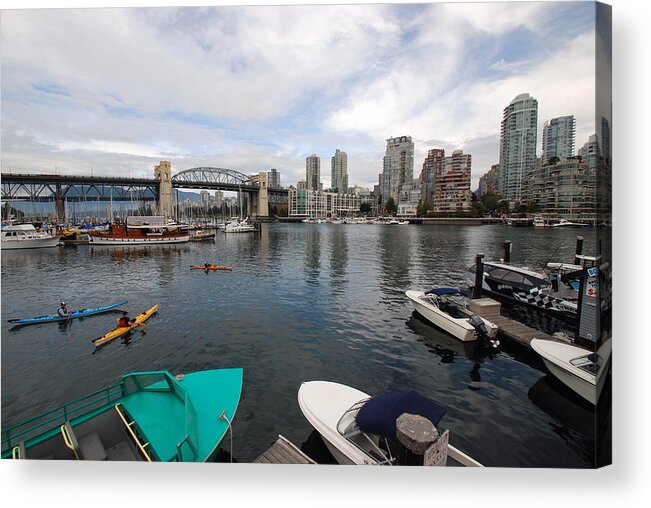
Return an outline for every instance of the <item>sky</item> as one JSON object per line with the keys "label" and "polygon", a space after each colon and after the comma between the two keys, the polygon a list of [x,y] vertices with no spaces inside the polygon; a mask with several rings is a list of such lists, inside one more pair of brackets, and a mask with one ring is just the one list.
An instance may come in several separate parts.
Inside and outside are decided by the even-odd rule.
{"label": "sky", "polygon": [[3,10],[1,14],[2,74],[1,123],[1,171],[153,177],[153,168],[161,160],[171,161],[173,173],[201,165],[235,169],[248,174],[278,168],[285,187],[305,178],[305,158],[313,153],[321,157],[321,178],[326,189],[330,182],[330,159],[337,148],[348,153],[349,184],[372,188],[378,181],[388,137],[411,135],[415,143],[414,172],[418,176],[428,149],[462,150],[472,155],[472,189],[476,189],[478,178],[499,161],[499,133],[503,110],[519,93],[529,93],[538,100],[538,154],[542,148],[542,126],[547,119],[572,114],[576,117],[576,147],[581,147],[594,132],[595,76],[594,4],[590,2],[513,2],[505,3],[315,5]]}

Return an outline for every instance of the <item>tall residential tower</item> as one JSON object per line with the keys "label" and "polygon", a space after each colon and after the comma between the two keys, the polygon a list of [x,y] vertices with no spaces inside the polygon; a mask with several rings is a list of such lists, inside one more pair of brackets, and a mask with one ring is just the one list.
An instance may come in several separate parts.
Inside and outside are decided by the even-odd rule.
{"label": "tall residential tower", "polygon": [[536,160],[537,127],[538,107],[537,100],[526,92],[515,97],[504,110],[501,128],[499,171],[499,191],[502,197],[513,203],[521,201],[521,185],[524,177],[535,168]]}
{"label": "tall residential tower", "polygon": [[338,194],[346,194],[348,187],[347,153],[337,149],[331,160],[331,189],[337,189]]}
{"label": "tall residential tower", "polygon": [[556,157],[561,163],[574,155],[575,145],[575,119],[573,115],[569,115],[556,118],[546,121],[543,128],[542,147],[542,165],[548,164],[553,157]]}
{"label": "tall residential tower", "polygon": [[315,154],[306,157],[306,186],[307,190],[319,191],[321,186],[320,173],[320,158]]}
{"label": "tall residential tower", "polygon": [[405,183],[410,183],[413,178],[413,168],[414,146],[411,136],[401,136],[399,137],[386,139],[387,143],[383,169],[383,201],[385,204],[390,196],[397,205],[399,201],[399,194],[401,186]]}

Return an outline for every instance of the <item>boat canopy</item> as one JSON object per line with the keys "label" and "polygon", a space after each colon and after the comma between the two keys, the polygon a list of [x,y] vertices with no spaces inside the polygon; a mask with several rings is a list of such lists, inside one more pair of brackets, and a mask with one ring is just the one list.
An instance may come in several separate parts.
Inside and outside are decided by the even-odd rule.
{"label": "boat canopy", "polygon": [[428,418],[435,426],[447,411],[445,407],[436,402],[413,391],[407,392],[393,392],[376,395],[368,400],[359,411],[356,416],[356,422],[360,430],[364,432],[381,436],[394,441],[396,437],[396,419],[404,413],[414,414]]}
{"label": "boat canopy", "polygon": [[425,294],[432,294],[441,296],[443,295],[462,294],[461,290],[457,288],[434,288],[425,292]]}

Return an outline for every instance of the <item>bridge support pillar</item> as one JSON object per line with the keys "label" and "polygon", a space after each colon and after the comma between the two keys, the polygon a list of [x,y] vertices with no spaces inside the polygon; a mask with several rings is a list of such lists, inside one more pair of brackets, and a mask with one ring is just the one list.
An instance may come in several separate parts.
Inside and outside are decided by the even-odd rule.
{"label": "bridge support pillar", "polygon": [[259,186],[258,197],[256,205],[256,218],[263,219],[267,219],[269,216],[269,199],[268,195],[267,174],[266,172],[259,172]]}
{"label": "bridge support pillar", "polygon": [[159,181],[158,206],[157,208],[158,214],[171,218],[173,213],[173,206],[171,174],[171,165],[169,161],[160,161],[159,165],[155,166],[154,171],[155,178]]}
{"label": "bridge support pillar", "polygon": [[55,208],[57,224],[61,223],[65,221],[65,202],[62,195],[61,188],[61,183],[57,181],[55,188]]}

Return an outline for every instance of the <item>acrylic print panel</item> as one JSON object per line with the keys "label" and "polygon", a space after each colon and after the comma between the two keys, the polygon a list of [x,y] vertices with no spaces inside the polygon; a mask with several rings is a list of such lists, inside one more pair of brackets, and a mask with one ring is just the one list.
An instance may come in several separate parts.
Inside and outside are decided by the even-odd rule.
{"label": "acrylic print panel", "polygon": [[2,14],[2,219],[2,457],[12,459],[331,464],[389,464],[586,469],[611,463],[611,95],[610,6],[591,2],[517,2],[279,6],[245,6],[6,10]]}

